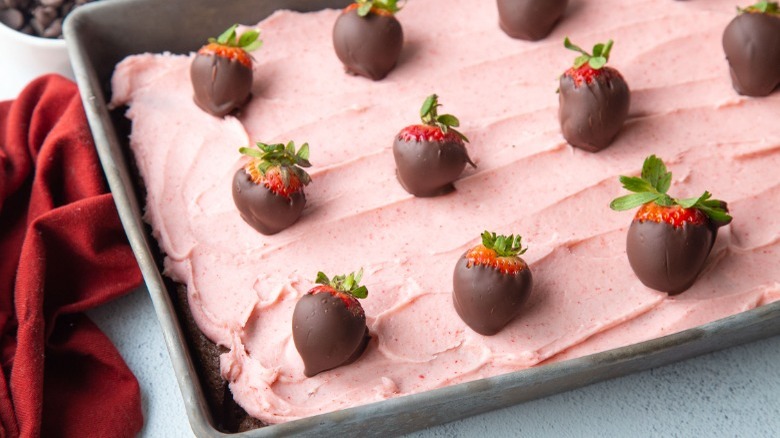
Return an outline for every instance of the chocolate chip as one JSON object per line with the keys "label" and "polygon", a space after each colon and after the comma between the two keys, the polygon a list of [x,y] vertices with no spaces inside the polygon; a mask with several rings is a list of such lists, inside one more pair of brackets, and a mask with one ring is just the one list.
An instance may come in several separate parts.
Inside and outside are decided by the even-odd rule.
{"label": "chocolate chip", "polygon": [[19,10],[15,9],[7,9],[0,11],[0,22],[12,29],[17,30],[21,29],[24,25],[24,16]]}
{"label": "chocolate chip", "polygon": [[30,0],[3,0],[6,5],[8,8],[21,9],[27,8],[29,6]]}
{"label": "chocolate chip", "polygon": [[57,18],[42,32],[41,36],[48,38],[59,38],[62,34],[62,18]]}
{"label": "chocolate chip", "polygon": [[52,7],[46,6],[39,6],[32,10],[33,19],[37,21],[39,26],[44,29],[48,27],[53,21],[59,15],[57,9]]}
{"label": "chocolate chip", "polygon": [[60,9],[60,13],[62,17],[65,17],[70,13],[77,7],[74,3],[70,2],[67,2],[63,4],[63,5]]}
{"label": "chocolate chip", "polygon": [[30,25],[27,25],[25,26],[18,31],[20,32],[28,35],[35,36],[36,36],[36,34],[34,30]]}
{"label": "chocolate chip", "polygon": [[48,38],[62,38],[62,22],[67,15],[78,7],[97,0],[0,0],[0,21],[6,25],[23,33]]}

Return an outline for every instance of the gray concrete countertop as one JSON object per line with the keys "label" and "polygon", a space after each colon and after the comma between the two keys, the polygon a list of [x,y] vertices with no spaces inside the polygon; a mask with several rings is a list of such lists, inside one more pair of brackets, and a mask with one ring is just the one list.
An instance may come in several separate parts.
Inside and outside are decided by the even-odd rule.
{"label": "gray concrete countertop", "polygon": [[[780,437],[780,336],[725,350],[679,363],[617,379],[418,432],[410,435],[417,438],[450,437],[582,437],[596,436],[645,437],[669,436],[696,437]],[[114,342],[141,384],[145,424],[142,434],[149,437],[188,437],[192,435],[167,351],[146,289],[142,287],[127,296],[93,311],[89,314]]]}

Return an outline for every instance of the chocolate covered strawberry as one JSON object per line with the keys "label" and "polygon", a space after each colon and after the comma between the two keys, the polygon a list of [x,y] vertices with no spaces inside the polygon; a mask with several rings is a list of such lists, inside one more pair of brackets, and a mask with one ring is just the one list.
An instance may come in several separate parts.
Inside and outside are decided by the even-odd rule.
{"label": "chocolate covered strawberry", "polygon": [[572,146],[591,152],[596,152],[610,145],[621,129],[627,117],[630,103],[630,94],[628,86],[620,73],[616,69],[606,66],[614,42],[610,40],[605,44],[595,44],[592,54],[571,43],[567,37],[564,43],[565,48],[581,53],[574,61],[574,66],[567,70],[560,78],[559,97],[559,118],[563,136]]}
{"label": "chocolate covered strawberry", "polygon": [[323,273],[319,272],[316,279],[318,285],[305,294],[296,304],[292,319],[292,331],[294,343],[305,365],[304,375],[311,377],[321,372],[351,363],[358,359],[365,349],[370,337],[363,308],[358,300],[368,297],[367,287],[359,285],[362,275],[362,271],[344,276],[336,276],[330,279]]}
{"label": "chocolate covered strawberry", "polygon": [[497,0],[500,28],[512,38],[535,41],[545,38],[552,30],[556,23],[560,20],[568,4],[568,0]]}
{"label": "chocolate covered strawberry", "polygon": [[739,94],[751,96],[765,96],[773,92],[780,84],[780,7],[777,2],[762,1],[744,9],[738,8],[738,15],[729,24],[724,31],[722,43],[729,64],[733,87]]}
{"label": "chocolate covered strawberry", "polygon": [[459,316],[473,330],[483,335],[493,335],[497,333],[517,316],[530,294],[532,287],[532,274],[526,262],[520,257],[527,249],[522,248],[520,235],[503,236],[485,231],[482,235],[482,243],[465,252],[456,264],[453,279],[453,304]]}
{"label": "chocolate covered strawberry", "polygon": [[358,0],[345,8],[335,22],[333,30],[333,44],[336,53],[348,72],[375,80],[383,79],[396,65],[403,45],[403,32],[400,24],[394,14],[400,10],[397,4],[397,0]]}
{"label": "chocolate covered strawberry", "polygon": [[732,220],[725,202],[711,198],[711,194],[706,191],[699,197],[684,199],[671,198],[667,193],[671,183],[672,174],[668,172],[662,160],[651,154],[644,162],[641,177],[620,176],[623,187],[634,193],[615,199],[609,206],[614,210],[621,211],[640,207],[629,228],[627,240],[627,254],[630,265],[641,282],[647,287],[671,294],[683,292],[692,286],[701,271],[715,241],[719,227],[729,224]]}
{"label": "chocolate covered strawberry", "polygon": [[191,65],[190,74],[193,87],[195,103],[202,109],[216,116],[221,117],[240,107],[249,99],[252,83],[252,58],[248,53],[262,46],[258,30],[249,30],[238,36],[236,30],[238,25],[233,25],[217,38],[209,38],[209,43],[201,48],[197,53]]}
{"label": "chocolate covered strawberry", "polygon": [[306,202],[304,187],[310,183],[310,177],[303,168],[312,166],[309,162],[309,146],[305,142],[297,152],[292,141],[286,145],[257,143],[255,148],[239,148],[241,153],[252,158],[245,166],[237,171],[234,176],[232,192],[234,201],[243,219],[256,230],[267,235],[278,233],[295,223],[301,215]]}
{"label": "chocolate covered strawberry", "polygon": [[455,116],[448,114],[439,115],[436,109],[440,106],[436,93],[426,99],[420,111],[422,124],[409,126],[401,130],[395,137],[393,151],[399,181],[405,190],[418,197],[431,197],[451,192],[455,188],[452,184],[461,174],[467,163],[476,167],[469,157],[465,145],[468,140],[463,134],[454,129],[459,126],[459,121]]}

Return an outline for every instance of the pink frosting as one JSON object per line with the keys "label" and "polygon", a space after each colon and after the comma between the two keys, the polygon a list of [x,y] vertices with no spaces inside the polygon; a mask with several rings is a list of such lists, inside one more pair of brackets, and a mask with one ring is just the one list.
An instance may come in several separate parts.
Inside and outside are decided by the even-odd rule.
{"label": "pink frosting", "polygon": [[[571,1],[567,15],[549,38],[535,44],[511,39],[499,31],[495,7],[471,0],[410,1],[398,15],[405,32],[405,47],[398,67],[381,83],[347,75],[332,50],[330,35],[337,11],[310,13],[277,12],[259,25],[265,45],[256,55],[254,97],[238,117],[219,119],[202,112],[193,102],[188,70],[192,56],[142,55],[128,58],[118,66],[113,79],[113,105],[130,105],[127,115],[133,122],[131,145],[148,192],[146,218],[165,253],[165,274],[188,286],[190,305],[198,325],[209,338],[230,350],[221,357],[222,370],[238,403],[251,415],[272,424],[627,345],[686,329],[780,299],[780,123],[780,92],[761,99],[739,97],[732,89],[720,42],[723,29],[735,13],[733,0],[700,2],[622,1]],[[692,288],[676,298],[645,288],[634,276],[625,257],[625,237],[633,212],[611,212],[608,202],[623,193],[617,175],[638,173],[644,158],[653,153],[663,158],[675,176],[671,192],[681,198],[700,194],[705,188],[728,202],[736,220],[721,231],[703,274]],[[457,259],[485,230],[522,234],[536,285],[522,315],[494,337],[478,336],[459,319],[451,304],[452,271]],[[344,274],[363,267],[370,294],[363,302],[373,340],[357,362],[307,379],[291,337],[291,314],[297,299],[311,287],[317,271]],[[610,64],[622,72],[633,92],[629,121],[611,147],[595,155],[571,148],[563,139],[557,122],[557,78],[577,55],[561,47],[565,34],[584,47],[612,38],[616,41]],[[275,236],[262,236],[241,220],[231,197],[231,178],[243,161],[237,150],[251,141],[286,142],[311,143],[312,179],[302,220]],[[458,115],[477,169],[467,169],[451,195],[420,200],[407,194],[397,182],[391,148],[393,137],[403,126],[416,123],[423,99],[438,92],[445,111]]]}

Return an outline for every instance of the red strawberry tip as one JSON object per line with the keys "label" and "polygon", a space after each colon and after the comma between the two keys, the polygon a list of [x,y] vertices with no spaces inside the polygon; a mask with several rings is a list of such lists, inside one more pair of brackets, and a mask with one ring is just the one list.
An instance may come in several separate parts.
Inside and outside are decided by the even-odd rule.
{"label": "red strawberry tip", "polygon": [[481,234],[482,243],[469,250],[465,256],[468,261],[468,268],[475,265],[488,266],[498,270],[503,273],[513,275],[523,270],[527,266],[520,256],[526,252],[528,248],[522,248],[522,239],[520,235],[496,235],[496,233],[485,231]]}
{"label": "red strawberry tip", "polygon": [[576,87],[580,87],[584,84],[590,84],[598,78],[622,77],[618,71],[608,66],[605,66],[599,69],[594,69],[587,63],[586,63],[578,67],[571,67],[564,72],[564,76],[570,77],[574,82]]}
{"label": "red strawberry tip", "polygon": [[679,228],[686,224],[691,225],[705,225],[709,223],[707,216],[700,210],[696,208],[685,208],[678,205],[668,206],[670,207],[662,206],[652,202],[641,205],[633,220],[641,222],[649,221],[659,223],[666,223],[671,225],[676,228]]}

